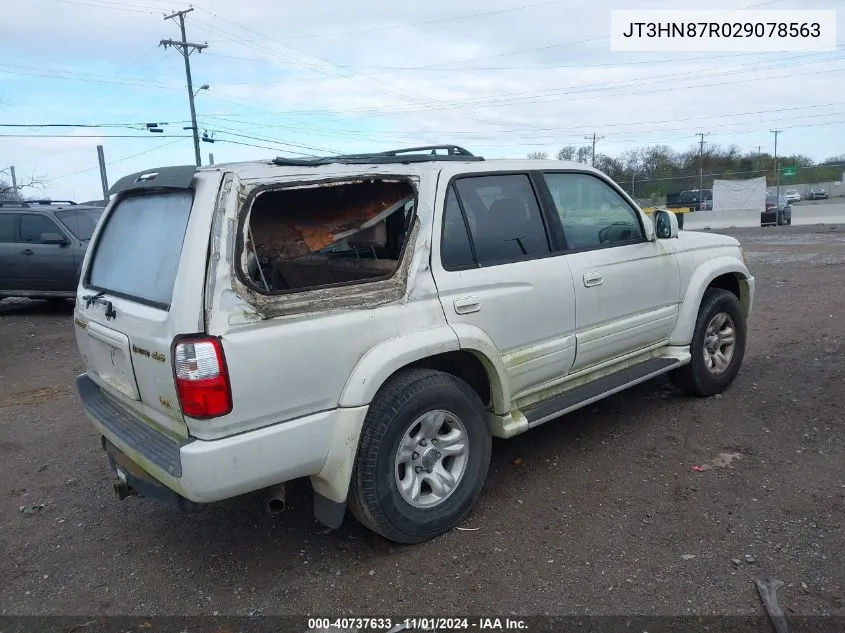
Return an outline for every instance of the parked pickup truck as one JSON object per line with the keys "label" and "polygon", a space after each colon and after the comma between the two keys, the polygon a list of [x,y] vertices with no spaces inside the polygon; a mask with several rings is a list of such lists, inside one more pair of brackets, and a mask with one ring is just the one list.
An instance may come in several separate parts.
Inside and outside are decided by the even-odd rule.
{"label": "parked pickup truck", "polygon": [[150,169],[120,179],[84,259],[73,324],[85,369],[75,382],[82,407],[102,438],[120,497],[138,493],[184,509],[261,490],[271,509],[284,506],[284,482],[307,476],[313,488],[315,517],[332,528],[340,525],[348,508],[368,528],[395,542],[416,544],[458,526],[475,502],[487,477],[493,437],[508,438],[549,422],[566,423],[565,414],[664,373],[685,393],[708,397],[728,389],[742,365],[755,284],[736,238],[701,232],[679,232],[675,214],[661,209],[650,219],[610,177],[583,164],[542,160],[484,160],[459,147],[446,145],[361,155]]}

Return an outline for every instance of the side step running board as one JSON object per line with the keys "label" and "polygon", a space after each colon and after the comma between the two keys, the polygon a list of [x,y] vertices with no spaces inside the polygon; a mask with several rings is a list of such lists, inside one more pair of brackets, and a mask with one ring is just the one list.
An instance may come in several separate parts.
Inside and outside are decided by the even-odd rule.
{"label": "side step running board", "polygon": [[676,358],[656,357],[644,361],[598,379],[585,385],[576,387],[526,409],[523,412],[531,428],[617,392],[666,372],[681,365],[682,361]]}

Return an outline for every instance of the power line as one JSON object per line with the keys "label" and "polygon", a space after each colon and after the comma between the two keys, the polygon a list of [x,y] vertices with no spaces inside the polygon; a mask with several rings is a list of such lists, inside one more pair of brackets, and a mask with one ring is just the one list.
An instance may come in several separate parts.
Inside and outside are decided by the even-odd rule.
{"label": "power line", "polygon": [[[306,67],[327,76],[349,82],[361,86],[356,80],[356,75],[348,76],[334,70],[322,68],[318,65],[286,56],[266,47],[264,50],[293,64]],[[435,104],[438,103],[426,95],[406,90],[399,92],[373,86],[371,82],[366,87],[370,90],[374,90],[412,104],[416,98]],[[334,68],[333,62],[279,41],[269,37],[265,38],[301,54],[318,60]],[[236,42],[259,51],[250,41],[238,35],[229,33],[208,24],[208,28],[214,29]],[[262,34],[252,29],[221,17],[206,9],[200,8],[206,13],[218,19],[223,20],[239,28],[263,37]],[[484,123],[501,124],[501,122],[477,119]],[[367,75],[360,75],[360,79],[368,79]]]}
{"label": "power line", "polygon": [[[440,102],[436,105],[398,109],[395,105],[391,111],[381,108],[354,108],[341,111],[334,109],[285,110],[266,110],[262,112],[269,115],[288,114],[345,114],[349,116],[368,116],[372,117],[395,116],[437,110],[443,111],[485,106],[503,105],[528,102],[547,103],[560,99],[544,90],[542,93],[529,93],[521,97],[517,96],[505,99],[497,97],[486,97],[473,100],[454,100],[450,102]],[[629,96],[707,87],[749,83],[783,78],[782,73],[760,77],[701,84],[688,84],[696,78],[678,80],[685,83],[642,88],[642,90],[624,90],[627,86],[610,86],[603,84],[557,88],[554,92],[565,92],[566,103],[620,95]],[[718,77],[739,72],[754,72],[792,66],[796,64],[783,64],[769,67],[731,72],[715,73]],[[834,72],[830,68],[817,71],[802,72],[803,76]],[[622,80],[631,85],[642,85],[642,80]],[[818,61],[812,63],[825,63],[842,60],[842,57]],[[257,116],[244,113],[226,113],[225,116]],[[666,76],[656,76],[649,79],[654,80],[666,78]],[[608,94],[606,90],[617,90]]]}
{"label": "power line", "polygon": [[483,12],[427,20],[418,22],[376,27],[363,28],[344,31],[325,33],[317,33],[280,36],[276,39],[283,40],[312,39],[374,32],[391,31],[446,22],[455,22],[475,18],[519,11],[563,3],[568,0],[552,0],[544,2]]}
{"label": "power line", "polygon": [[[337,139],[341,137],[387,143],[400,142],[399,139],[412,139],[404,142],[416,143],[427,134],[410,132],[397,135],[378,133],[374,135],[368,131],[358,131],[331,129],[321,132],[319,128],[312,128],[308,129],[311,135]],[[666,129],[633,129],[638,125],[642,125],[649,122],[631,122],[622,124],[607,124],[607,128],[622,126],[632,129],[624,131],[608,132],[608,136],[630,137],[607,140],[612,143],[622,142],[629,143],[638,140],[649,142],[655,140],[640,136],[630,138],[634,134],[639,135],[659,133],[680,132],[679,136],[685,136],[689,127]],[[540,146],[567,141],[567,136],[554,136],[550,132],[545,138],[539,137],[540,143],[526,143],[527,136],[520,130],[509,130],[502,133],[520,133],[519,139],[515,143],[499,144],[476,144],[482,147]],[[768,124],[790,122],[822,117],[841,116],[841,111],[832,113],[806,114],[795,117],[763,118],[753,122]],[[298,129],[292,126],[275,124],[255,124],[206,114],[206,119],[212,119],[247,127],[275,128]],[[757,130],[750,129],[747,120],[710,126],[718,129],[742,127],[735,131],[720,131],[721,135],[744,134]],[[754,113],[742,113],[717,115],[721,117],[754,115],[765,111]],[[460,132],[444,132],[439,135],[447,134],[461,138]],[[501,135],[497,132],[488,133],[487,138],[497,138]],[[477,137],[469,141],[475,143],[485,139]],[[572,128],[572,133],[577,133],[580,128]],[[836,122],[822,122],[821,125],[832,124]],[[792,109],[775,109],[774,112]],[[697,119],[681,119],[680,121]]]}
{"label": "power line", "polygon": [[232,131],[226,128],[216,127],[210,126],[216,131],[218,130],[225,134],[237,137],[260,141],[276,143],[280,145],[285,145],[302,149],[306,149],[323,152],[335,153],[335,150],[323,147],[314,146],[287,141],[283,141],[276,139],[267,138],[241,134],[238,130]]}
{"label": "power line", "polygon": [[[688,135],[680,134],[669,137],[650,138],[642,137],[638,137],[623,139],[607,139],[606,142],[613,143],[624,143],[628,144],[639,143],[655,144],[659,142],[671,142],[680,140],[687,137]],[[522,142],[507,144],[498,144],[476,143],[472,146],[478,148],[511,147],[547,147],[556,143],[560,143],[563,139],[554,139],[545,142],[531,143]],[[837,125],[845,123],[845,119],[818,123],[796,124],[790,126],[786,129],[792,129],[812,127],[822,127],[832,125]],[[760,127],[756,128],[748,128],[738,131],[721,133],[722,136],[741,135],[765,131],[766,127]]]}
{"label": "power line", "polygon": [[[688,57],[678,57],[653,60],[618,61],[583,64],[561,64],[506,66],[478,66],[455,68],[439,68],[435,66],[406,66],[402,67],[388,66],[366,66],[338,65],[339,68],[359,70],[382,70],[388,73],[403,71],[414,71],[421,70],[437,72],[497,71],[550,70],[574,68],[581,69],[608,67],[621,67],[639,65],[652,65],[668,63],[678,64],[697,61],[707,61],[752,56],[769,56],[776,54],[769,51],[764,52],[756,52]],[[223,55],[211,53],[217,56],[256,61],[269,61],[259,58],[249,58]]]}
{"label": "power line", "polygon": [[96,83],[107,83],[123,85],[136,85],[142,87],[172,88],[172,85],[153,80],[137,80],[133,82],[123,81],[114,81],[114,75],[107,75],[55,69],[39,67],[0,63],[0,67],[5,68],[12,68],[33,71],[32,73],[18,72],[7,70],[0,71],[7,74],[32,76],[50,78],[75,80],[80,81],[88,81]]}
{"label": "power line", "polygon": [[[297,48],[266,36],[251,28],[226,19],[206,9],[201,8],[202,11],[219,19],[224,20],[244,30],[278,43],[287,48],[334,66],[332,62],[301,50]],[[408,94],[407,90],[397,93],[392,91],[375,88],[379,92],[393,95],[407,102],[413,102],[413,93]],[[540,47],[536,50],[541,50],[544,48],[556,48],[560,46],[575,43],[608,39],[610,36],[602,36],[579,41],[561,44],[556,44],[545,47]],[[416,94],[416,98],[431,102],[435,108],[439,108],[442,102],[436,101],[425,95]],[[483,122],[501,125],[510,125],[499,120],[486,120],[478,117],[474,117]],[[315,66],[312,64],[309,66],[324,74],[332,74],[337,75],[337,72],[329,73],[324,69]],[[252,43],[238,36],[234,36],[236,40],[248,46],[252,47]],[[779,0],[768,0],[764,2],[751,6],[767,5]],[[340,75],[340,78],[349,81],[355,78]],[[360,75],[361,79],[372,78],[365,75]],[[372,84],[367,87],[373,89]],[[268,49],[271,53],[278,54]],[[226,35],[231,37],[231,33]]]}
{"label": "power line", "polygon": [[[593,92],[601,92],[611,89],[642,85],[643,80],[624,79],[619,81],[590,84],[579,84],[532,92],[523,92],[507,93],[493,97],[483,97],[475,99],[440,102],[440,107],[456,108],[471,107],[479,105],[500,105],[504,104],[530,102],[566,92],[567,101],[571,101],[569,95]],[[688,71],[661,74],[648,77],[646,81],[653,81],[676,78],[683,80],[697,80],[702,78],[717,77],[782,68],[806,64],[808,55],[800,55],[788,59],[797,60],[793,63],[775,64],[755,68],[729,66],[714,70],[712,73],[690,77]],[[675,85],[632,92],[626,91],[623,95],[640,94],[667,91],[673,91],[683,88],[705,87],[733,83],[745,83],[749,81],[744,79],[737,82],[722,82],[707,84],[696,84],[689,86],[682,86]],[[809,64],[826,63],[843,60],[845,56],[810,61]],[[832,72],[828,69],[817,72]],[[751,80],[756,81],[762,79],[756,77]],[[802,73],[806,75],[819,73]],[[419,110],[404,110],[410,112]],[[778,77],[764,77],[769,79]]]}
{"label": "power line", "polygon": [[162,12],[166,9],[157,7],[145,7],[138,5],[115,2],[108,0],[54,0],[57,2],[82,6],[86,6],[104,9],[118,10],[128,12],[143,14],[154,14],[157,12]]}
{"label": "power line", "polygon": [[[111,165],[162,149],[178,142],[182,139],[178,138],[158,147],[152,148],[107,162],[106,165]],[[57,177],[45,179],[45,182],[51,182],[98,169],[99,166],[90,168],[66,174]]]}
{"label": "power line", "polygon": [[112,135],[90,134],[83,135],[71,134],[66,134],[62,135],[56,134],[33,134],[29,135],[21,134],[0,134],[0,137],[19,138],[127,138],[136,139],[159,140],[163,138],[193,138],[189,135],[168,135],[164,136],[160,135]]}

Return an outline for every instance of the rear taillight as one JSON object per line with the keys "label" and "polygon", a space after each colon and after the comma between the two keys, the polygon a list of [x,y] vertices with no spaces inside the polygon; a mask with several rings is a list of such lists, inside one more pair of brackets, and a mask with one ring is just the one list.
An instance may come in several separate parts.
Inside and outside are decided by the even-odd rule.
{"label": "rear taillight", "polygon": [[177,391],[181,408],[184,415],[195,418],[212,418],[228,414],[232,409],[232,398],[222,346],[218,339],[210,338],[186,339],[176,343],[173,356],[174,370]]}

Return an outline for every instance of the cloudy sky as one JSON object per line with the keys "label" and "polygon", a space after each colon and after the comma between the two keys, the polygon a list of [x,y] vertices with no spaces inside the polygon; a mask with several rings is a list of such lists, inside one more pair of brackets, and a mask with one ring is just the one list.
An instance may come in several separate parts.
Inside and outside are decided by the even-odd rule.
{"label": "cloudy sky", "polygon": [[[837,51],[761,53],[612,53],[609,38],[611,8],[694,9],[702,5],[692,0],[465,0],[461,1],[313,0],[302,2],[267,0],[198,0],[187,18],[188,41],[208,44],[208,49],[191,57],[195,86],[210,85],[196,97],[199,127],[216,141],[201,144],[204,163],[212,151],[217,162],[309,154],[379,150],[418,144],[455,142],[487,157],[521,157],[530,151],[554,152],[563,144],[585,144],[584,136],[595,132],[602,137],[596,151],[614,155],[634,146],[659,143],[685,150],[697,141],[696,132],[709,132],[708,143],[772,151],[772,128],[782,129],[778,151],[803,153],[819,160],[845,151],[845,0],[709,0],[708,9],[837,9]],[[19,180],[34,175],[46,182],[44,191],[23,193],[82,200],[101,197],[96,146],[103,144],[111,183],[124,174],[154,166],[193,163],[183,61],[177,51],[157,46],[161,39],[179,39],[178,25],[162,15],[191,5],[159,0],[6,0],[0,65],[0,170],[15,164]],[[93,127],[15,127],[23,124],[86,124]],[[160,135],[144,131],[146,122],[166,123]]]}

